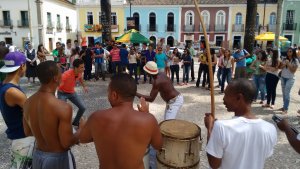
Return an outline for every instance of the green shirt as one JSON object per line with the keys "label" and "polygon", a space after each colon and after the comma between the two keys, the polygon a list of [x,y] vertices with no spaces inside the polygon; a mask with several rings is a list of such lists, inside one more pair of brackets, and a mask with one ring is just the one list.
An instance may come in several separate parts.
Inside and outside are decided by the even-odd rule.
{"label": "green shirt", "polygon": [[57,62],[59,61],[58,55],[58,51],[59,50],[55,49],[52,51],[52,55],[54,56],[54,61]]}

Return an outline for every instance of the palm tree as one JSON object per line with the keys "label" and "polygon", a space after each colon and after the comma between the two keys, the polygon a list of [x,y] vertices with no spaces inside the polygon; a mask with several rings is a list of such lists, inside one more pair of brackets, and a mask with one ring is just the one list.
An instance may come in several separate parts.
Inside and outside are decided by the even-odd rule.
{"label": "palm tree", "polygon": [[102,40],[103,42],[107,40],[111,40],[111,4],[110,0],[101,0],[101,3],[100,3],[102,15],[101,17],[102,31]]}
{"label": "palm tree", "polygon": [[252,55],[254,43],[255,37],[256,20],[257,10],[257,1],[255,0],[247,0],[247,7],[246,20],[245,31],[244,44],[244,48]]}

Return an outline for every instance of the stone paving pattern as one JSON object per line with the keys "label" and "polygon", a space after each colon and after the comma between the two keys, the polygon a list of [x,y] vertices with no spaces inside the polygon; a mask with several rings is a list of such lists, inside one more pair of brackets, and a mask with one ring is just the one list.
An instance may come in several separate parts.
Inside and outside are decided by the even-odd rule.
{"label": "stone paving pattern", "polygon": [[[203,120],[205,112],[210,112],[210,91],[199,88],[196,88],[194,83],[190,83],[190,86],[175,86],[184,96],[184,104],[177,118],[189,121],[195,123],[201,127],[201,137],[203,138],[203,142],[200,160],[201,160],[200,168],[208,168],[208,164],[206,154],[204,150],[206,143],[206,131]],[[300,165],[300,156],[292,148],[289,144],[284,133],[278,131],[278,141],[273,156],[266,161],[265,168],[268,169],[297,169]],[[110,107],[107,97],[107,89],[108,81],[104,82],[100,80],[96,82],[88,82],[89,91],[88,95],[83,93],[80,87],[77,88],[78,94],[83,98],[87,108],[85,115],[89,116],[93,112],[99,109],[105,109]],[[94,145],[91,143],[89,144],[83,144],[72,147],[72,152],[74,153],[78,169],[96,169],[99,165]],[[6,137],[5,131],[6,127],[1,115],[0,118],[0,169],[7,169],[10,162],[10,149],[9,149],[11,142]],[[290,122],[300,129],[299,119],[296,112],[300,108],[298,91],[300,87],[299,78],[300,80],[300,71],[296,71],[296,82],[292,89],[291,96],[291,100],[289,114],[285,117],[289,118]],[[227,112],[223,103],[223,95],[219,94],[220,88],[215,88],[215,99],[216,117],[219,119],[227,119],[233,116],[233,112]],[[159,95],[154,102],[150,104],[150,111],[160,123],[163,119],[165,104]],[[272,122],[271,117],[275,111],[268,109],[262,108],[260,104],[254,102],[252,110],[257,116],[268,121]],[[23,78],[21,84],[21,88],[24,89],[28,97],[36,91],[39,85],[37,84],[28,84],[27,79]],[[276,109],[280,108],[282,104],[282,97],[280,81],[277,87],[277,98],[275,108]],[[138,87],[138,91],[145,94],[149,93],[152,85],[146,84],[140,84]],[[134,103],[138,104],[138,99],[136,99]],[[198,66],[195,65],[195,70],[198,70]],[[77,108],[76,108],[73,111],[75,115]],[[215,77],[215,86],[217,80]],[[102,136],[106,136],[104,132]]]}

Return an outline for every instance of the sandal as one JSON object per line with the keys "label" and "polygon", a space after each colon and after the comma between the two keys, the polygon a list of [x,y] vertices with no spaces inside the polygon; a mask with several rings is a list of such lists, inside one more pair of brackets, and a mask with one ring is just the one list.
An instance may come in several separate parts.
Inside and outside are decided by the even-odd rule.
{"label": "sandal", "polygon": [[287,110],[283,110],[285,111],[281,111],[283,112],[280,114],[285,115],[288,113]]}
{"label": "sandal", "polygon": [[268,104],[264,104],[264,105],[261,106],[263,107],[272,107]]}

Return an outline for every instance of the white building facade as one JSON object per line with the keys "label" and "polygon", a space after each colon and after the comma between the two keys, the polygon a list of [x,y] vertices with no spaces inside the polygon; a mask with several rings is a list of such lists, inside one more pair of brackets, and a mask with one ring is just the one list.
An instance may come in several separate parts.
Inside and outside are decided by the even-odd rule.
{"label": "white building facade", "polygon": [[[0,41],[4,41],[8,44],[13,44],[19,48],[23,49],[25,44],[30,38],[35,48],[41,43],[50,51],[55,48],[55,43],[59,41],[59,42],[66,43],[67,39],[71,39],[73,42],[77,37],[77,15],[75,3],[72,2],[72,0],[1,0],[0,7]],[[37,7],[38,2],[40,2],[40,13],[38,12]],[[38,16],[41,16],[41,24],[38,23]]]}

